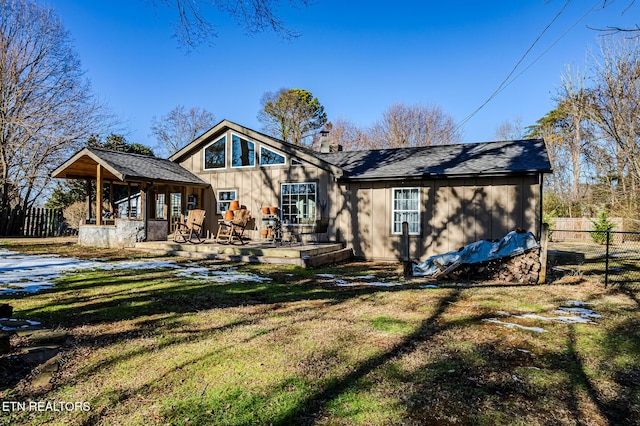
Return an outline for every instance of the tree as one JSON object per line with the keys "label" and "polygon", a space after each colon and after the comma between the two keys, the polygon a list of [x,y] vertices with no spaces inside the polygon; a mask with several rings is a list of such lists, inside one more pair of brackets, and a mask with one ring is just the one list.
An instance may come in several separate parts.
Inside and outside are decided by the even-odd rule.
{"label": "tree", "polygon": [[160,150],[169,157],[192,141],[204,131],[212,127],[215,123],[215,115],[203,108],[193,107],[187,111],[184,106],[180,105],[158,119],[154,116],[152,120],[151,132],[158,142]]}
{"label": "tree", "polygon": [[0,0],[0,209],[18,205],[28,208],[37,203],[50,180],[50,172],[72,152],[80,147],[90,134],[99,133],[109,117],[103,106],[97,103],[90,90],[90,84],[84,77],[79,60],[72,48],[71,40],[54,11],[29,0]]}
{"label": "tree", "polygon": [[522,119],[519,115],[512,121],[507,120],[500,124],[496,129],[495,134],[495,138],[498,140],[513,140],[522,139],[523,136]]}
{"label": "tree", "polygon": [[104,141],[98,136],[94,135],[88,139],[86,146],[89,147],[93,147],[123,152],[151,156],[155,156],[153,150],[145,145],[137,143],[129,143],[123,135],[112,133],[106,137]]}
{"label": "tree", "polygon": [[457,130],[453,117],[445,113],[441,108],[431,105],[422,105],[418,104],[409,106],[399,103],[393,105],[384,112],[382,119],[374,123],[368,132],[372,149],[387,148],[415,147],[442,144],[456,143],[460,142],[461,136]]}
{"label": "tree", "polygon": [[595,231],[602,231],[600,232],[594,232],[590,234],[593,241],[598,244],[603,244],[607,243],[610,244],[613,240],[613,235],[609,231],[613,230],[616,225],[609,220],[607,210],[603,208],[599,210],[598,215],[596,221],[592,221],[593,229]]}
{"label": "tree", "polygon": [[[360,128],[347,119],[339,118],[326,124],[326,128],[330,131],[328,136],[332,145],[341,146],[344,151],[364,150],[370,147],[370,142],[366,131]],[[318,137],[318,140],[314,140],[314,145],[319,141]]]}
{"label": "tree", "polygon": [[[267,30],[271,30],[285,39],[299,37],[298,33],[286,26],[282,19],[277,14],[275,8],[279,1],[267,0],[254,0],[250,1],[238,0],[211,0],[206,2],[194,0],[152,0],[152,4],[163,3],[177,13],[177,22],[174,27],[174,35],[187,50],[193,49],[202,43],[207,42],[211,44],[213,39],[217,37],[215,27],[210,20],[210,16],[216,13],[231,16],[238,25],[242,26],[247,34],[252,35]],[[307,0],[288,0],[292,6],[307,6],[312,3]]]}
{"label": "tree", "polygon": [[595,63],[593,73],[594,87],[593,100],[591,105],[594,123],[598,130],[600,139],[613,150],[610,154],[615,163],[616,189],[619,195],[619,207],[627,217],[636,217],[640,208],[640,40],[619,38],[603,43],[601,47],[601,59]]}
{"label": "tree", "polygon": [[314,133],[323,127],[327,121],[327,117],[323,107],[317,98],[313,96],[311,92],[299,88],[287,89],[283,88],[276,92],[268,92],[264,94],[261,103],[262,107],[258,114],[258,120],[263,123],[265,132],[280,139],[297,145],[310,144]]}
{"label": "tree", "polygon": [[[638,37],[640,34],[640,26],[637,24],[631,27],[623,27],[612,25],[606,27],[606,29],[598,28],[592,28],[592,29],[609,34],[623,33],[631,37]],[[628,1],[622,12],[622,14],[626,13],[631,9],[635,2],[635,0],[628,0]],[[612,6],[615,2],[615,0],[602,0],[602,9]]]}

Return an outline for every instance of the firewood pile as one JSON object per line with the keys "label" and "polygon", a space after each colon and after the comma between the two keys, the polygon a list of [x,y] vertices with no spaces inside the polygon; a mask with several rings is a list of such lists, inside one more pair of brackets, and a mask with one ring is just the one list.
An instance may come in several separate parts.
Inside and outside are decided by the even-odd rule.
{"label": "firewood pile", "polygon": [[478,281],[477,280],[502,282],[517,283],[537,283],[541,267],[540,260],[540,248],[536,248],[519,255],[475,264],[459,264],[454,267],[449,267],[438,274],[437,279],[457,279]]}

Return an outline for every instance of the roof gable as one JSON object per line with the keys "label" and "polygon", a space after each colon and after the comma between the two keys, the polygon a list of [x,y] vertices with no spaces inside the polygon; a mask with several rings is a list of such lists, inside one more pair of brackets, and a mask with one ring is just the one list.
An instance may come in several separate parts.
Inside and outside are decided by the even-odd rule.
{"label": "roof gable", "polygon": [[135,182],[148,181],[208,186],[203,180],[178,164],[168,160],[155,157],[96,148],[84,148],[52,172],[51,176],[55,178],[95,178],[97,163],[105,168],[105,178],[127,182]]}
{"label": "roof gable", "polygon": [[304,146],[292,144],[262,133],[237,124],[227,120],[223,120],[213,127],[199,136],[190,143],[168,158],[175,162],[180,162],[202,149],[219,138],[228,131],[242,135],[253,141],[261,143],[286,154],[303,160],[318,167],[329,170],[338,175],[342,174],[341,170],[317,155],[318,153]]}

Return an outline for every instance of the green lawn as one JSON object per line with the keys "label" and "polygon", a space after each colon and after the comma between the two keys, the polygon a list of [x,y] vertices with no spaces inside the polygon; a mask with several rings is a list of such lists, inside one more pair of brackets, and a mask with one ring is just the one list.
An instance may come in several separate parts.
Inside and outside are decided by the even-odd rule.
{"label": "green lawn", "polygon": [[[40,412],[0,411],[0,424],[207,425],[279,425],[302,424],[327,425],[421,425],[425,424],[534,425],[564,424],[615,425],[640,424],[640,315],[638,295],[617,287],[609,288],[579,280],[553,285],[442,285],[436,289],[421,288],[423,280],[401,281],[399,264],[356,263],[309,271],[290,267],[263,265],[236,265],[239,271],[270,277],[272,281],[219,283],[183,278],[168,269],[81,272],[63,277],[53,289],[36,295],[0,297],[15,308],[14,317],[31,319],[70,333],[50,387],[37,391],[31,386],[29,373],[18,383],[0,389],[0,401],[85,401],[90,409],[65,412]],[[557,319],[555,310],[571,301],[581,301],[601,316],[592,323],[570,323],[516,315],[531,314]],[[95,257],[127,257],[122,253],[52,245],[48,246],[7,246],[11,250],[46,252]],[[396,287],[336,286],[333,279],[316,276],[328,272],[339,278],[367,275],[404,284]],[[222,268],[218,262],[199,262],[203,266]]]}

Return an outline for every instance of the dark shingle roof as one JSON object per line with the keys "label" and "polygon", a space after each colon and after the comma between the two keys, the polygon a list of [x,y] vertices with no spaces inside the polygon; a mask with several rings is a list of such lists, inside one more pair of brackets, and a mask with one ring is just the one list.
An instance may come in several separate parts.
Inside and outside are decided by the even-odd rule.
{"label": "dark shingle roof", "polygon": [[126,181],[145,180],[154,181],[171,182],[200,185],[207,185],[204,181],[197,176],[178,164],[166,159],[137,154],[94,148],[86,148],[92,153],[100,159],[103,163],[119,173],[121,180]]}
{"label": "dark shingle roof", "polygon": [[447,145],[438,145],[423,147],[388,149],[365,151],[344,151],[332,153],[316,153],[317,157],[344,170],[343,180],[376,180],[402,178],[411,179],[430,177],[465,176],[495,176],[520,173],[552,172],[543,139],[538,139],[525,140]]}

